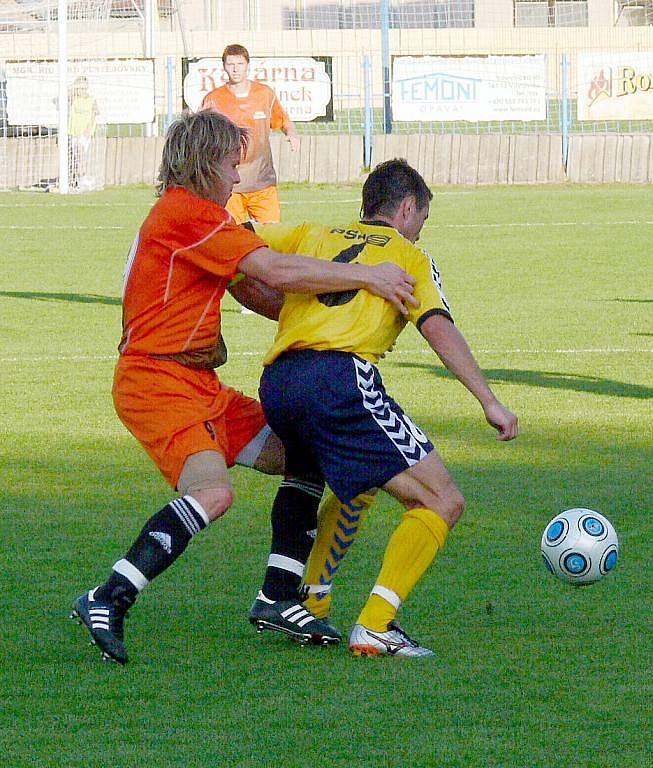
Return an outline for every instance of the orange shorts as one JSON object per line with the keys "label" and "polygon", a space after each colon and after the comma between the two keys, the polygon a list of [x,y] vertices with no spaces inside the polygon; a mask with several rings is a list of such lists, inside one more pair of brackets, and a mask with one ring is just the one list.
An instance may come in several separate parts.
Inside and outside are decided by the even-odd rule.
{"label": "orange shorts", "polygon": [[272,185],[259,190],[243,193],[233,192],[228,201],[226,207],[238,224],[245,222],[250,218],[260,223],[278,223],[281,219],[280,205],[276,186]]}
{"label": "orange shorts", "polygon": [[187,457],[202,450],[215,450],[223,455],[228,466],[233,466],[236,455],[267,425],[261,406],[256,400],[226,386],[220,382],[214,371],[190,369],[173,361],[126,355],[120,357],[115,370],[112,393],[117,413],[128,430],[138,439],[171,486],[175,488]]}

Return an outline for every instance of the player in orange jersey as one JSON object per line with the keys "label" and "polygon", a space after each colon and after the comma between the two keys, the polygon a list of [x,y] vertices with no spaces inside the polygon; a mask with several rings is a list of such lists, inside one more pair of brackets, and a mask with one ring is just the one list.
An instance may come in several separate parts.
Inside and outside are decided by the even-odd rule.
{"label": "player in orange jersey", "polygon": [[241,223],[251,218],[261,223],[274,223],[280,221],[280,208],[276,184],[277,179],[273,163],[269,137],[271,129],[284,131],[293,152],[298,150],[300,141],[294,126],[271,88],[248,78],[250,57],[246,47],[236,44],[226,47],[222,56],[223,65],[228,78],[226,84],[211,91],[204,98],[201,108],[211,108],[225,115],[238,125],[249,130],[250,138],[246,154],[239,167],[241,180],[235,187],[226,207],[237,222]]}
{"label": "player in orange jersey", "polygon": [[[108,580],[74,600],[73,613],[86,627],[106,658],[125,664],[127,660],[123,631],[123,618],[143,588],[182,555],[192,537],[226,512],[234,496],[227,469],[236,463],[276,475],[285,471],[282,444],[268,427],[258,402],[221,383],[214,370],[220,330],[220,303],[227,286],[238,272],[246,276],[237,285],[238,297],[257,295],[270,316],[278,315],[281,291],[318,293],[347,289],[364,289],[389,299],[403,312],[416,301],[412,296],[413,278],[395,265],[327,264],[312,257],[273,251],[254,232],[237,225],[224,206],[239,177],[238,166],[248,133],[212,109],[184,115],[170,127],[163,150],[158,189],[159,198],[142,225],[128,255],[123,293],[123,330],[113,384],[114,405],[122,421],[138,440],[179,495],[149,519],[129,550],[114,565]],[[286,478],[295,496],[316,508],[319,501],[314,484]],[[335,642],[340,638],[326,621],[311,617],[309,627],[321,641]]]}

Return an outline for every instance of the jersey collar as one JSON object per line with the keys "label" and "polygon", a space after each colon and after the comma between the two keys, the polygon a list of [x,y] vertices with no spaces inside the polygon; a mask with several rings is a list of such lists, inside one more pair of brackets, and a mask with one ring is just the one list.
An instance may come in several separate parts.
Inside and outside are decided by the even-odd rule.
{"label": "jersey collar", "polygon": [[381,226],[385,227],[394,228],[392,225],[387,222],[380,220],[360,220],[360,224],[376,226]]}

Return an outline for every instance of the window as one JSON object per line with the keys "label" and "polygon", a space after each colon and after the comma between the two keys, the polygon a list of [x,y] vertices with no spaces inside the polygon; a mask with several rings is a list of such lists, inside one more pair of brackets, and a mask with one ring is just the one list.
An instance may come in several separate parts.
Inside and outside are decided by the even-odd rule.
{"label": "window", "polygon": [[653,25],[653,0],[616,0],[615,5],[615,26],[648,26]]}
{"label": "window", "polygon": [[588,27],[588,0],[514,0],[514,27]]}
{"label": "window", "polygon": [[[337,2],[302,3],[291,7],[285,7],[283,11],[284,29],[375,29],[381,26],[380,2],[348,0]],[[474,27],[474,0],[389,0],[389,28],[425,28]]]}

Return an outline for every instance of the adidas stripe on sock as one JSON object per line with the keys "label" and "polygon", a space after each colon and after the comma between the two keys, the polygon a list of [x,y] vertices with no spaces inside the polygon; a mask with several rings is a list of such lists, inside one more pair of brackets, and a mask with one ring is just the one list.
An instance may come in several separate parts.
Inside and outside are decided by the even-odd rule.
{"label": "adidas stripe on sock", "polygon": [[96,593],[96,599],[110,599],[117,587],[127,591],[133,598],[152,580],[170,566],[185,550],[192,537],[208,526],[209,518],[201,505],[192,496],[184,496],[173,500],[148,520],[126,555],[115,563],[109,580],[99,587]]}

